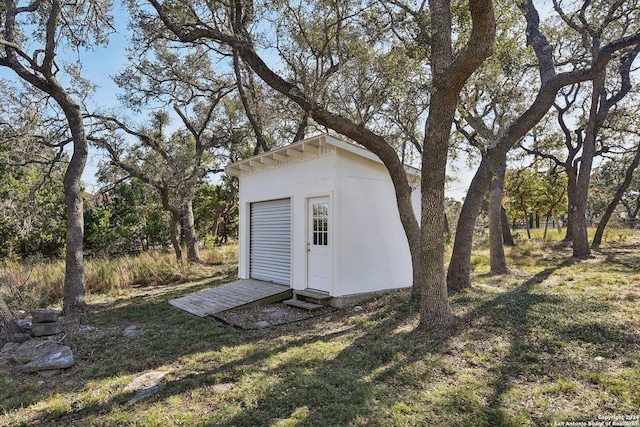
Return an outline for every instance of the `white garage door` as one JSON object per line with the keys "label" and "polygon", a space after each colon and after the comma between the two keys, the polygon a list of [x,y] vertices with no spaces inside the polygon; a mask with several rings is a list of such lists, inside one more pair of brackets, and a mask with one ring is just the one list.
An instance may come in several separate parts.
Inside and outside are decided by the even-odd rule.
{"label": "white garage door", "polygon": [[291,199],[286,199],[252,203],[250,209],[250,278],[267,281],[290,286],[291,278]]}

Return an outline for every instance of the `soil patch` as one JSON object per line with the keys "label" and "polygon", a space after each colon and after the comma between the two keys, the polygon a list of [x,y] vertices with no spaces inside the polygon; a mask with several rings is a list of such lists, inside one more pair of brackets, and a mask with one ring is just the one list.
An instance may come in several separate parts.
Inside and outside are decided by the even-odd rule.
{"label": "soil patch", "polygon": [[215,320],[234,327],[245,330],[262,329],[277,326],[285,325],[319,317],[338,311],[336,307],[325,307],[311,311],[289,306],[282,303],[275,303],[275,304],[256,306],[247,308],[238,308],[207,316]]}

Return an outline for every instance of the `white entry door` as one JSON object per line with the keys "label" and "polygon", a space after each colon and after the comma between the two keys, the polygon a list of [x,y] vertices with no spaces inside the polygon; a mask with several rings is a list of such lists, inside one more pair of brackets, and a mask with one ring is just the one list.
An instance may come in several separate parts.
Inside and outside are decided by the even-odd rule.
{"label": "white entry door", "polygon": [[332,284],[331,241],[330,226],[331,228],[329,197],[308,198],[308,209],[307,264],[307,287],[311,289],[330,293]]}

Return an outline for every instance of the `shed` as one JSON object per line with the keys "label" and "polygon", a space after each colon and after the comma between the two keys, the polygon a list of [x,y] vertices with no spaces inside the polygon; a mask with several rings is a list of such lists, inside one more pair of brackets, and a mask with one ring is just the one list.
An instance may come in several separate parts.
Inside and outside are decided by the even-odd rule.
{"label": "shed", "polygon": [[[332,297],[331,305],[338,305],[346,300],[412,285],[412,269],[409,248],[399,216],[393,185],[388,172],[378,157],[364,148],[326,134],[321,134],[287,146],[228,165],[225,172],[239,178],[239,278],[266,281],[287,286],[300,293],[311,291]],[[407,167],[408,173],[418,175],[418,170]]]}

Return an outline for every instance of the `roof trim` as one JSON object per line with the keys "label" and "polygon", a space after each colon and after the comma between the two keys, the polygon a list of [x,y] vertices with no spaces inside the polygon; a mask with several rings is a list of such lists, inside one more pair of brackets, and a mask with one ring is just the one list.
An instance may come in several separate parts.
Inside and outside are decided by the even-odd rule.
{"label": "roof trim", "polygon": [[[380,164],[383,163],[375,154],[364,148],[325,133],[323,133],[305,139],[289,145],[282,147],[229,164],[225,167],[225,171],[228,175],[235,176],[239,176],[249,173],[256,172],[285,165],[290,163],[326,155],[339,149],[352,153]],[[419,175],[419,169],[406,165],[405,166],[406,173],[412,175]]]}

